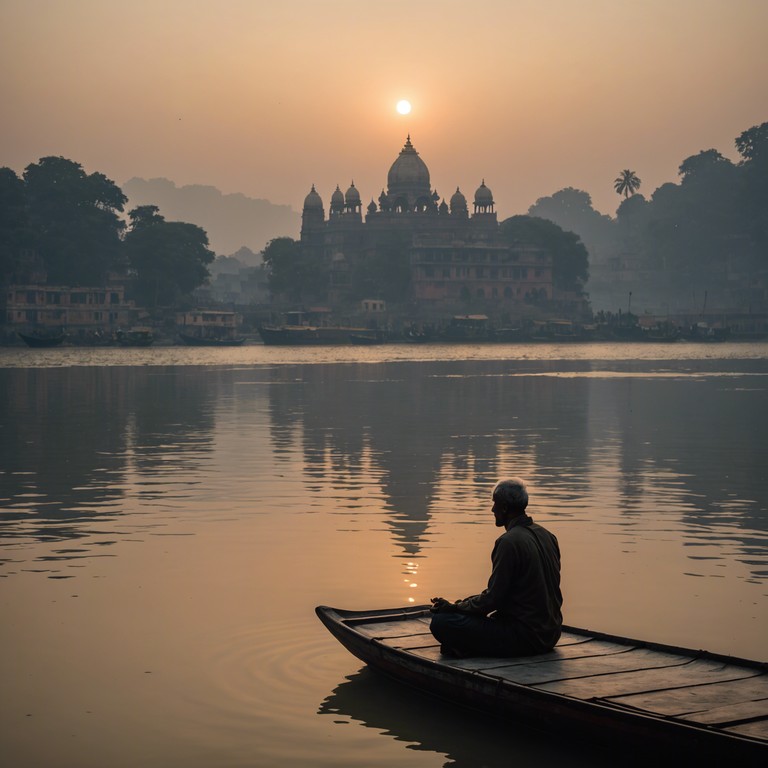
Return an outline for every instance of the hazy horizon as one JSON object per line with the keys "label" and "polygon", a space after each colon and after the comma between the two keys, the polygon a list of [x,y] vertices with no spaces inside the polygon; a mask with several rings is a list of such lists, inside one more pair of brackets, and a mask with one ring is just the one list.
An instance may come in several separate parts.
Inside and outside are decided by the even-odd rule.
{"label": "hazy horizon", "polygon": [[[649,195],[663,183],[678,181],[677,168],[684,159],[710,147],[735,160],[734,139],[743,131],[768,119],[768,4],[762,0],[649,0],[645,2],[493,0],[472,7],[459,2],[364,4],[304,0],[278,5],[240,0],[124,4],[94,0],[59,2],[4,0],[0,5],[0,81],[5,109],[0,132],[0,164],[19,172],[45,155],[62,155],[121,184],[134,177],[171,179],[177,186],[205,185],[299,210],[313,183],[327,208],[337,183],[344,191],[353,180],[365,205],[378,196],[408,133],[430,170],[433,188],[448,199],[458,185],[469,199],[483,179],[492,190],[500,219],[526,211],[538,198],[570,186],[588,191],[597,210],[613,215],[620,201],[611,184],[623,167],[633,169],[643,181],[641,192]],[[410,99],[414,110],[405,117],[394,110],[398,98]]]}

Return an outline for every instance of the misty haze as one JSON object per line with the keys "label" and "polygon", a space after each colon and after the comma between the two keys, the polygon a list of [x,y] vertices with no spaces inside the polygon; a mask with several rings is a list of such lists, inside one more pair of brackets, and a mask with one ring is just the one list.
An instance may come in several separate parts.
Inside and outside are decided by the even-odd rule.
{"label": "misty haze", "polygon": [[[0,297],[0,756],[12,768],[212,768],[390,768],[647,765],[650,761],[763,765],[768,754],[768,492],[768,46],[768,5],[760,0],[444,2],[292,2],[35,3],[7,0],[0,4]],[[502,494],[504,478],[523,478],[530,501]],[[492,655],[473,641],[502,627]]]}

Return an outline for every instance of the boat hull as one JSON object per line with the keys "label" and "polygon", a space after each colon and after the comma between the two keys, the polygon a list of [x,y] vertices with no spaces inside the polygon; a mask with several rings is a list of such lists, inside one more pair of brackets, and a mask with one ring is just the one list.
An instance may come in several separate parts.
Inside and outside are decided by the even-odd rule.
{"label": "boat hull", "polygon": [[353,344],[353,336],[366,334],[367,329],[353,327],[331,326],[260,326],[258,331],[265,345],[305,346]]}
{"label": "boat hull", "polygon": [[[768,713],[768,683],[764,664],[639,642],[566,627],[556,650],[539,656],[503,659],[456,659],[443,656],[429,631],[430,612],[425,606],[381,611],[347,611],[321,606],[316,609],[318,617],[347,650],[373,668],[422,691],[548,733],[610,746],[619,745],[663,755],[741,760],[741,765],[765,765],[768,751]],[[752,697],[754,701],[733,706],[730,714],[722,707],[713,707],[726,717],[742,718],[759,736],[741,734],[737,723],[728,728],[705,722],[710,714],[699,712],[687,718],[641,708],[643,688],[649,688],[646,697],[656,700],[680,698],[680,706],[691,708],[691,691],[725,701],[740,685],[743,696]],[[709,685],[721,687],[706,691],[702,686],[710,679]],[[600,692],[615,689],[610,697]],[[655,690],[665,685],[663,694]]]}
{"label": "boat hull", "polygon": [[59,346],[61,345],[65,337],[63,334],[55,336],[38,336],[17,332],[20,337],[29,347],[36,348],[49,348]]}
{"label": "boat hull", "polygon": [[245,337],[227,339],[223,338],[220,339],[199,337],[188,334],[179,333],[178,335],[183,344],[190,346],[220,347],[241,346],[245,341]]}

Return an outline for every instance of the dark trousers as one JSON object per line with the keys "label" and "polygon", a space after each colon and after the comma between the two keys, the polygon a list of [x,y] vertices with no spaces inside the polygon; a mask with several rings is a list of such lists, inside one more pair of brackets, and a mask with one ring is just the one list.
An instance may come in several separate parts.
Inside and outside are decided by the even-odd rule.
{"label": "dark trousers", "polygon": [[514,623],[478,615],[455,612],[441,612],[434,615],[431,621],[430,629],[433,635],[449,653],[465,656],[481,656],[504,657],[528,655],[536,652],[520,636]]}

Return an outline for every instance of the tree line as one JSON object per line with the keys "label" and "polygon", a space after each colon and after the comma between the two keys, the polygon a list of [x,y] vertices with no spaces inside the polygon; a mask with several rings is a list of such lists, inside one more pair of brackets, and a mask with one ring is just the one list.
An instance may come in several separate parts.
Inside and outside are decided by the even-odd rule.
{"label": "tree line", "polygon": [[99,172],[88,174],[78,162],[51,155],[29,165],[20,177],[8,167],[0,168],[0,283],[44,282],[51,285],[82,286],[102,286],[108,283],[112,275],[120,275],[129,279],[129,295],[141,305],[151,308],[173,305],[203,283],[209,275],[207,267],[214,259],[205,230],[191,223],[166,221],[155,205],[143,205],[129,211],[127,221],[121,216],[128,199],[116,184]]}
{"label": "tree line", "polygon": [[629,268],[634,276],[627,286],[657,305],[703,307],[707,296],[711,304],[752,309],[765,302],[766,273],[768,269],[768,121],[744,131],[733,141],[740,160],[733,162],[714,149],[706,149],[683,160],[678,169],[679,181],[663,184],[648,197],[639,192],[640,180],[634,171],[624,170],[614,182],[614,188],[623,198],[614,218],[595,211],[589,193],[569,187],[539,199],[529,210],[530,215],[550,220],[579,235],[589,250],[592,279],[590,287],[594,304],[595,293],[607,294],[612,290],[611,280],[616,268]]}

